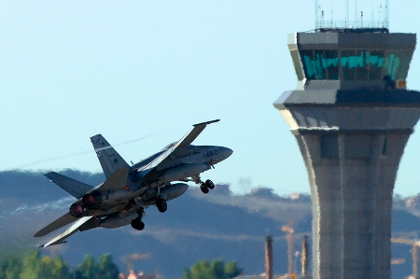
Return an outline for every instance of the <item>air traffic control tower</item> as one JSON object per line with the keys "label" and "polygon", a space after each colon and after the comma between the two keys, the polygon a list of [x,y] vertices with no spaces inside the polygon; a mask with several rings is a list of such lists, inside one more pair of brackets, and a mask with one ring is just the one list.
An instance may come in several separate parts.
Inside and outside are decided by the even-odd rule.
{"label": "air traffic control tower", "polygon": [[420,92],[406,89],[406,78],[416,42],[416,34],[389,33],[387,28],[357,29],[346,28],[330,29],[320,29],[312,33],[297,33],[288,35],[288,45],[298,80],[296,90],[284,92],[274,104],[287,122],[296,138],[308,172],[313,206],[313,277],[317,279],[358,279],[362,278],[389,279],[391,262],[391,213],[393,190],[399,164],[406,144],[420,116]]}

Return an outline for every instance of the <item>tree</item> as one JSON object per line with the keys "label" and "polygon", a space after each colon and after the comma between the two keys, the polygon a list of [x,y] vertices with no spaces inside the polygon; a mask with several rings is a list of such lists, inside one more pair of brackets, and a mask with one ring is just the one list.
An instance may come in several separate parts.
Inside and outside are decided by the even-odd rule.
{"label": "tree", "polygon": [[213,260],[210,266],[210,272],[212,277],[215,278],[226,278],[225,275],[225,273],[224,262],[220,260]]}
{"label": "tree", "polygon": [[0,262],[0,279],[19,279],[19,276],[21,272],[22,266],[22,258],[14,255],[8,255],[4,260]]}
{"label": "tree", "polygon": [[104,279],[114,279],[118,278],[119,273],[119,269],[117,265],[113,262],[112,257],[108,254],[104,255],[102,255],[99,259],[98,267],[100,275],[99,278]]}
{"label": "tree", "polygon": [[225,270],[225,274],[226,278],[233,278],[238,276],[243,273],[243,268],[238,268],[236,262],[237,261],[231,261],[226,264]]}
{"label": "tree", "polygon": [[52,273],[54,277],[52,278],[61,279],[65,279],[69,278],[69,269],[67,265],[61,256],[58,256],[53,262]]}
{"label": "tree", "polygon": [[38,249],[28,252],[23,261],[22,270],[19,277],[21,279],[38,279],[40,274],[40,253]]}
{"label": "tree", "polygon": [[[58,257],[54,260],[48,256],[40,257],[40,253],[39,250],[36,250],[28,252],[24,259],[18,279],[40,279],[38,278],[46,279],[68,279],[69,273],[67,265],[61,257]],[[11,279],[14,277],[6,277],[6,279]]]}
{"label": "tree", "polygon": [[28,252],[23,258],[11,255],[0,261],[0,279],[118,279],[119,271],[118,267],[113,261],[111,255],[102,255],[99,259],[98,265],[96,264],[93,256],[87,255],[82,263],[77,269],[75,267],[70,273],[68,266],[61,256],[57,257],[54,259],[48,256],[41,257],[40,251],[37,249]]}
{"label": "tree", "polygon": [[189,269],[185,268],[184,268],[182,276],[182,279],[192,279],[191,275],[191,271]]}
{"label": "tree", "polygon": [[79,270],[75,268],[73,268],[72,271],[69,276],[70,279],[83,279],[84,277],[82,276],[82,272]]}
{"label": "tree", "polygon": [[208,261],[200,261],[196,263],[189,269],[184,268],[182,276],[183,279],[227,279],[236,277],[242,273],[242,269],[238,268],[235,261],[227,263],[226,266],[222,260],[213,260],[210,265]]}
{"label": "tree", "polygon": [[209,262],[205,260],[206,261],[202,261],[198,262],[191,267],[191,279],[208,279],[212,278],[211,275],[212,275],[210,271],[210,266]]}
{"label": "tree", "polygon": [[89,255],[86,255],[84,260],[80,266],[79,265],[78,271],[80,271],[82,278],[89,279],[97,279],[101,278],[98,275],[98,269],[95,263],[93,256]]}

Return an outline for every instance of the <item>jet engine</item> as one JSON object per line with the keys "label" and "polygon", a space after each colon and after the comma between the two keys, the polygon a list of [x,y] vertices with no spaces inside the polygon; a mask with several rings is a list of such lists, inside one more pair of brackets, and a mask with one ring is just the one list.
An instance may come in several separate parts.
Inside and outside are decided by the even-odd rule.
{"label": "jet engine", "polygon": [[82,198],[82,203],[86,209],[87,208],[91,209],[93,208],[97,205],[100,205],[102,202],[102,196],[100,192],[96,190],[92,192],[84,195]]}
{"label": "jet engine", "polygon": [[70,214],[74,217],[81,217],[83,213],[84,210],[82,206],[78,203],[75,203],[71,205],[69,209]]}
{"label": "jet engine", "polygon": [[95,190],[90,193],[85,194],[79,201],[71,205],[70,210],[70,214],[75,217],[80,217],[85,209],[91,209],[100,208],[101,206],[105,206],[109,205],[114,206],[118,204],[123,203],[128,199],[130,195],[133,195],[133,192],[128,192],[130,191],[123,189],[125,190],[113,190],[99,191]]}
{"label": "jet engine", "polygon": [[85,209],[92,209],[96,206],[101,204],[102,202],[102,196],[100,192],[98,191],[93,191],[93,192],[86,194],[82,197],[81,201],[80,203],[80,199],[78,202],[72,204],[69,209],[70,214],[74,217],[80,217],[82,216]]}

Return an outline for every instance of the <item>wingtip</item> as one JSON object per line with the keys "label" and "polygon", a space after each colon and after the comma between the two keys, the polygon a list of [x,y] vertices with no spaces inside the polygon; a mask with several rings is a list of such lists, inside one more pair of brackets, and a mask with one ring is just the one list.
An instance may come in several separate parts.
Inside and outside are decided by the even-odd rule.
{"label": "wingtip", "polygon": [[53,174],[55,172],[49,172],[43,175],[49,179],[49,176]]}
{"label": "wingtip", "polygon": [[66,241],[63,241],[59,242],[50,244],[48,243],[41,245],[37,246],[40,248],[45,248],[50,246],[64,244],[68,242]]}
{"label": "wingtip", "polygon": [[207,125],[213,123],[218,122],[221,120],[219,119],[215,119],[213,120],[204,122],[195,124],[192,126],[196,127],[195,126]]}
{"label": "wingtip", "polygon": [[90,137],[90,139],[92,143],[96,140],[98,140],[98,138],[103,138],[103,135],[100,133],[98,133]]}

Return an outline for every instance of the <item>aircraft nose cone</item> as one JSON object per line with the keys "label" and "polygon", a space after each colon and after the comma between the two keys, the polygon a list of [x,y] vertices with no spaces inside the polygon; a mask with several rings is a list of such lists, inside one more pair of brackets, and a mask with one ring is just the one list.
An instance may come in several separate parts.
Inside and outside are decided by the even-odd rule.
{"label": "aircraft nose cone", "polygon": [[225,147],[223,151],[225,159],[226,158],[227,158],[231,156],[233,152],[233,150],[229,148],[227,148]]}

